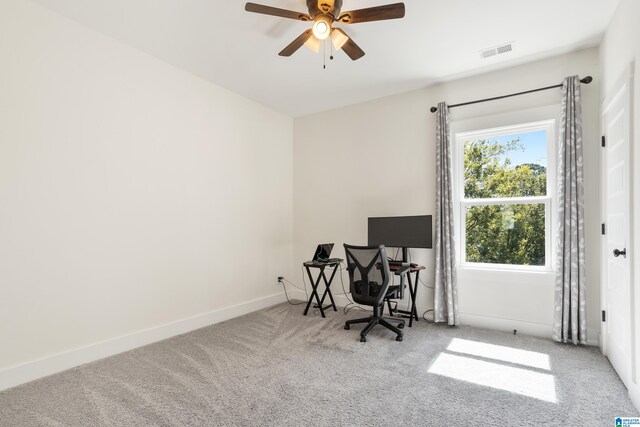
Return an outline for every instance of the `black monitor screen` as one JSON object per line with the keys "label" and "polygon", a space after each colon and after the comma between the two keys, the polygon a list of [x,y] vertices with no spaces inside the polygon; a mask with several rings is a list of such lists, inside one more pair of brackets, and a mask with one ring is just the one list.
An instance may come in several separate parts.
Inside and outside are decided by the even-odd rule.
{"label": "black monitor screen", "polygon": [[389,247],[404,248],[432,248],[432,215],[424,215],[420,216],[386,217],[368,218],[368,246],[384,245]]}

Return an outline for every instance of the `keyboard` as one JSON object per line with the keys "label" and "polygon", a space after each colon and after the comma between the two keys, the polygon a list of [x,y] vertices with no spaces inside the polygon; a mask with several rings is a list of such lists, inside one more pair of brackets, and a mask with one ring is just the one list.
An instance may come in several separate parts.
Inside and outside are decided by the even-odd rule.
{"label": "keyboard", "polygon": [[324,260],[320,260],[314,261],[314,262],[326,264],[333,264],[342,262],[343,260],[339,258],[331,258]]}

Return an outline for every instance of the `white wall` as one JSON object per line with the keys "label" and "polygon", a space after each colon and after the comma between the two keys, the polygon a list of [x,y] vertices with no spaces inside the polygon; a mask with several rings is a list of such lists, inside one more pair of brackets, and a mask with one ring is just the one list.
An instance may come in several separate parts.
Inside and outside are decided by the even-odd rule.
{"label": "white wall", "polygon": [[292,241],[292,119],[211,84],[23,0],[0,0],[0,370],[69,350],[257,299],[282,294],[275,281],[277,275],[291,275]]}
{"label": "white wall", "polygon": [[[640,27],[638,23],[640,16],[640,3],[636,0],[620,0],[619,6],[607,30],[601,46],[601,54],[600,61],[603,79],[602,90],[602,100],[611,95],[617,81],[621,78],[632,62],[637,61],[640,56]],[[640,129],[640,70],[636,62],[634,75],[633,116],[631,145],[632,157],[631,171],[632,177],[632,238],[634,242],[640,241],[640,198],[636,197],[638,188],[640,188],[640,174],[636,172],[640,166],[640,150],[636,147],[638,130]],[[640,254],[636,250],[631,256],[635,278],[632,284],[632,319],[634,323],[632,329],[635,335],[633,356],[635,361],[633,380],[629,385],[629,392],[636,406],[640,408],[640,292],[638,288],[638,275],[640,271]]]}
{"label": "white wall", "polygon": [[[596,343],[600,329],[599,314],[599,159],[599,88],[598,49],[588,49],[583,51],[378,100],[297,119],[294,123],[294,268],[310,257],[317,243],[335,242],[338,249],[336,256],[343,255],[342,243],[367,244],[367,216],[433,214],[435,201],[435,118],[428,108],[444,100],[451,104],[560,83],[568,75],[592,75],[595,82],[583,89],[584,137],[585,141],[588,301],[588,326],[590,339]],[[463,323],[550,336],[553,312],[553,281],[550,275],[524,276],[504,273],[481,276],[475,273],[460,275],[460,307]],[[456,123],[485,117],[487,125],[498,116],[541,107],[559,108],[560,90],[553,90],[540,93],[471,106],[452,110],[452,121]],[[414,260],[428,267],[425,282],[433,284],[434,251],[412,250]],[[421,286],[418,304],[421,310],[432,307],[432,292]],[[295,281],[302,284],[299,269]]]}

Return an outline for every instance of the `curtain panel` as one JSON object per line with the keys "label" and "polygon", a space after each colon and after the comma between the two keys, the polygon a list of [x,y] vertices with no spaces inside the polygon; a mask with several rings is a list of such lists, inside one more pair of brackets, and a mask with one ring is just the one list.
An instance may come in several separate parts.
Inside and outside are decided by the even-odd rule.
{"label": "curtain panel", "polygon": [[583,148],[581,98],[581,84],[578,75],[565,78],[562,90],[562,112],[559,139],[558,155],[557,194],[558,207],[557,218],[557,247],[556,262],[555,307],[553,329],[553,339],[562,343],[587,344],[586,307],[585,244],[583,170]]}
{"label": "curtain panel", "polygon": [[434,322],[447,322],[450,326],[459,324],[458,313],[458,296],[455,267],[454,218],[453,206],[452,161],[452,150],[450,138],[450,120],[449,109],[446,103],[440,103],[437,110],[436,159],[436,192],[435,247],[436,256],[434,298]]}

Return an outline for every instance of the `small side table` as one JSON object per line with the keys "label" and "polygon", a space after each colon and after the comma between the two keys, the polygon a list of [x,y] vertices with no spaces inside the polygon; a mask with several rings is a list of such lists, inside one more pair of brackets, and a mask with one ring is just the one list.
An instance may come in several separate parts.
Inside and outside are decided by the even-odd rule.
{"label": "small side table", "polygon": [[[417,290],[419,282],[419,275],[420,271],[427,269],[424,266],[416,265],[415,266],[411,266],[409,271],[406,276],[408,281],[410,297],[411,301],[411,310],[409,311],[396,309],[395,312],[400,313],[405,317],[409,317],[409,327],[411,327],[414,319],[418,321],[419,319],[416,307],[416,300]],[[401,265],[390,265],[390,270],[393,272],[401,268]],[[412,283],[411,275],[413,272],[415,275],[415,279]]]}
{"label": "small side table", "polygon": [[[339,266],[342,260],[334,260],[336,261],[326,262],[308,261],[303,263],[308,275],[312,287],[312,291],[303,314],[306,316],[315,296],[316,303],[315,307],[319,308],[322,317],[325,318],[324,308],[325,309],[332,307],[335,312],[337,309],[334,299],[331,293],[330,288],[332,282],[335,276]],[[318,289],[321,279],[325,282],[325,290],[321,299],[319,296]],[[318,269],[319,273],[316,280],[314,279],[310,269]],[[333,269],[329,279],[328,280],[325,274],[325,269],[329,268]],[[331,304],[323,306],[325,298],[328,294]]]}

